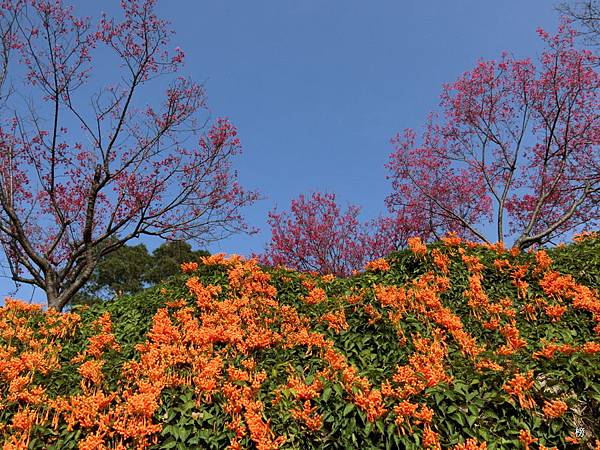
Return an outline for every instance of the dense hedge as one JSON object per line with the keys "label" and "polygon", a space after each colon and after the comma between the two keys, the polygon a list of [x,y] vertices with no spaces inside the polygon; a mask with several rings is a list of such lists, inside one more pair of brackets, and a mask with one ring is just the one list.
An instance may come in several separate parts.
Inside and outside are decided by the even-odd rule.
{"label": "dense hedge", "polygon": [[237,448],[356,449],[429,448],[483,449],[530,448],[600,448],[600,353],[600,238],[591,235],[566,246],[538,252],[523,253],[465,243],[452,236],[427,247],[412,239],[410,249],[370,263],[365,271],[347,279],[259,267],[253,260],[215,255],[181,266],[184,273],[140,294],[59,314],[11,300],[0,311],[0,435],[4,448],[100,449],[105,448]]}

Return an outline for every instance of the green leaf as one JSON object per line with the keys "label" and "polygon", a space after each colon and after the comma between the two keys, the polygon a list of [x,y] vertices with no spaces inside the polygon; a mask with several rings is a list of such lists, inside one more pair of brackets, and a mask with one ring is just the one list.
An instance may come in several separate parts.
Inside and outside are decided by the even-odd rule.
{"label": "green leaf", "polygon": [[344,409],[342,414],[345,416],[349,415],[349,413],[355,409],[355,405],[352,403],[348,403]]}

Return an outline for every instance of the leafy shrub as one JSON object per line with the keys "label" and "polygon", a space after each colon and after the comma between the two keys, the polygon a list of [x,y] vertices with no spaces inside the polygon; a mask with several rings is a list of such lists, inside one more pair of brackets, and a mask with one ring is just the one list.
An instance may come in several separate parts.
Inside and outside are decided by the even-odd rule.
{"label": "leafy shrub", "polygon": [[220,448],[375,449],[412,448],[498,449],[513,448],[593,448],[600,436],[600,302],[596,288],[600,283],[600,239],[594,235],[548,251],[521,253],[496,246],[479,246],[450,236],[428,247],[412,240],[410,248],[369,264],[365,271],[347,279],[258,266],[255,260],[215,255],[182,265],[183,273],[141,293],[100,304],[76,307],[70,313],[43,312],[38,307],[10,300],[0,311],[0,435],[5,448],[153,448],[157,449]]}

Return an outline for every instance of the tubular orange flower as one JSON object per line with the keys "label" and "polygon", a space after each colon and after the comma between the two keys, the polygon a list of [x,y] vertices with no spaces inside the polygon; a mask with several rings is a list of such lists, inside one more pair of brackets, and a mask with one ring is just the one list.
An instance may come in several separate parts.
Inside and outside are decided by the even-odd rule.
{"label": "tubular orange flower", "polygon": [[198,263],[194,262],[183,262],[180,267],[182,272],[184,273],[188,273],[196,271],[198,268]]}
{"label": "tubular orange flower", "polygon": [[567,311],[567,307],[562,305],[546,305],[545,310],[546,314],[550,317],[552,322],[556,322],[559,321],[563,314]]}
{"label": "tubular orange flower", "polygon": [[452,450],[487,450],[487,443],[484,443],[486,442],[480,444],[477,440],[473,438],[469,438],[463,443],[458,444],[453,447],[452,446]]}
{"label": "tubular orange flower", "polygon": [[83,378],[89,380],[94,384],[99,384],[101,381],[103,376],[102,373],[102,368],[104,364],[104,360],[91,360],[85,362],[79,367],[78,371]]}
{"label": "tubular orange flower", "polygon": [[519,431],[519,439],[524,446],[525,450],[528,450],[530,445],[538,441],[538,439],[533,437],[530,432],[529,430],[523,429]]}
{"label": "tubular orange flower", "polygon": [[456,233],[452,232],[450,232],[441,238],[442,242],[447,246],[459,246],[462,241],[462,240]]}
{"label": "tubular orange flower", "polygon": [[381,319],[382,315],[379,312],[373,305],[369,304],[365,305],[364,304],[363,311],[371,318],[368,320],[368,324],[371,325],[377,322]]}
{"label": "tubular orange flower", "polygon": [[434,263],[439,270],[444,274],[448,274],[449,272],[450,258],[446,255],[442,253],[439,249],[434,249],[431,251],[434,261]]}
{"label": "tubular orange flower", "polygon": [[304,302],[310,305],[320,304],[328,300],[325,291],[321,288],[316,287],[309,291],[308,295],[304,298]]}
{"label": "tubular orange flower", "polygon": [[545,250],[539,250],[535,253],[535,257],[537,265],[536,270],[535,268],[534,273],[542,273],[549,269],[553,261],[548,255]]}
{"label": "tubular orange flower", "polygon": [[483,359],[475,363],[475,368],[480,371],[482,371],[486,369],[498,371],[504,370],[502,366],[488,359]]}
{"label": "tubular orange flower", "polygon": [[421,257],[425,256],[427,252],[427,248],[425,244],[421,241],[420,237],[416,236],[414,237],[408,238],[408,244],[409,248],[413,254],[419,257]]}
{"label": "tubular orange flower", "polygon": [[348,329],[350,327],[346,321],[346,317],[343,310],[339,310],[326,313],[321,316],[320,320],[326,322],[328,325],[328,327],[338,333]]}
{"label": "tubular orange flower", "polygon": [[543,411],[545,416],[549,418],[558,418],[564,415],[564,414],[568,409],[568,405],[564,401],[560,400],[553,400],[551,401],[546,401],[543,407]]}
{"label": "tubular orange flower", "polygon": [[439,438],[438,433],[434,432],[427,424],[423,431],[423,448],[433,448],[437,450],[439,449],[441,450],[441,446],[439,442]]}
{"label": "tubular orange flower", "polygon": [[530,371],[525,374],[518,373],[502,387],[509,394],[517,397],[522,408],[527,409],[532,409],[535,405],[534,400],[525,394],[533,387],[535,381],[533,378],[533,371]]}
{"label": "tubular orange flower", "polygon": [[34,424],[36,419],[37,413],[33,410],[27,407],[21,410],[14,414],[12,420],[12,425],[11,423],[13,429],[25,432],[29,432]]}
{"label": "tubular orange flower", "polygon": [[388,271],[390,270],[390,266],[388,262],[384,258],[380,258],[369,262],[365,265],[365,270],[370,271]]}
{"label": "tubular orange flower", "polygon": [[325,283],[332,283],[336,279],[335,275],[331,274],[326,274],[321,277],[322,282]]}
{"label": "tubular orange flower", "polygon": [[592,354],[599,353],[600,351],[600,343],[588,341],[588,342],[584,343],[582,347],[582,351],[585,353]]}

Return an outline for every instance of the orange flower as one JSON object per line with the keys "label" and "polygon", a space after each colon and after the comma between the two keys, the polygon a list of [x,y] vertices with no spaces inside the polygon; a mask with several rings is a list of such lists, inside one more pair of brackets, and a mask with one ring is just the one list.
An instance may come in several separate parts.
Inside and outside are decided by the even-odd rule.
{"label": "orange flower", "polygon": [[462,248],[458,250],[460,252],[462,261],[466,264],[468,270],[474,274],[480,274],[484,267],[480,260],[477,256],[471,255],[467,255]]}
{"label": "orange flower", "polygon": [[303,421],[310,430],[317,430],[321,428],[323,424],[322,416],[317,413],[316,414],[317,406],[311,407],[310,400],[306,400],[303,405],[303,409],[294,409],[290,411],[292,415],[296,420]]}
{"label": "orange flower", "polygon": [[412,253],[419,257],[422,257],[426,255],[427,251],[427,247],[426,247],[418,236],[416,236],[408,239],[408,246]]}
{"label": "orange flower", "polygon": [[367,413],[367,421],[373,422],[383,416],[388,410],[384,407],[382,392],[377,389],[368,389],[367,387],[366,392],[360,392],[354,395],[354,403],[361,409]]}
{"label": "orange flower", "polygon": [[518,328],[513,325],[506,325],[501,327],[499,331],[507,340],[507,344],[500,347],[498,353],[502,355],[509,355],[522,348],[526,347],[527,344],[526,341],[521,338]]}
{"label": "orange flower", "polygon": [[449,233],[443,237],[441,239],[444,244],[448,246],[458,246],[462,241],[460,237],[454,232]]}
{"label": "orange flower", "polygon": [[487,450],[487,446],[486,442],[479,444],[477,440],[473,438],[469,438],[468,440],[463,443],[455,445],[452,449],[455,450]]}
{"label": "orange flower", "polygon": [[320,319],[322,321],[327,322],[329,328],[339,333],[344,330],[346,330],[350,327],[346,321],[346,317],[343,310],[339,310],[337,311],[333,311],[322,315]]}
{"label": "orange flower", "polygon": [[521,429],[519,433],[519,440],[523,443],[525,450],[528,450],[530,445],[538,441],[538,439],[533,437],[530,432],[529,430]]}
{"label": "orange flower", "polygon": [[530,371],[525,374],[517,373],[513,378],[503,385],[503,389],[509,394],[517,397],[522,408],[526,409],[530,409],[535,406],[535,402],[525,394],[533,387],[535,381],[533,378],[533,371]]}
{"label": "orange flower", "polygon": [[22,409],[13,415],[12,422],[12,427],[13,429],[25,432],[29,432],[34,424],[37,416],[37,413],[31,409],[26,407],[25,409]]}
{"label": "orange flower", "polygon": [[395,421],[396,425],[401,425],[407,418],[412,416],[418,408],[418,404],[410,402],[406,400],[404,400],[394,407],[394,412],[397,417]]}
{"label": "orange flower", "polygon": [[543,410],[546,417],[551,418],[558,418],[562,416],[568,409],[568,405],[564,401],[558,400],[554,400],[550,401],[546,401],[543,407]]}
{"label": "orange flower", "polygon": [[600,343],[596,342],[592,342],[590,341],[585,343],[582,347],[582,351],[585,353],[592,354],[599,353],[600,351]]}
{"label": "orange flower", "polygon": [[574,235],[573,237],[573,241],[578,243],[583,241],[587,239],[594,238],[599,235],[599,233],[594,231],[590,231],[586,232],[582,232]]}
{"label": "orange flower", "polygon": [[448,274],[449,272],[450,259],[449,259],[448,255],[443,254],[439,249],[434,249],[431,251],[434,261],[434,263],[439,270],[444,274]]}
{"label": "orange flower", "polygon": [[539,250],[535,253],[535,257],[537,265],[536,270],[535,268],[534,273],[541,273],[546,271],[551,265],[553,261],[548,255],[545,250]]}
{"label": "orange flower", "polygon": [[87,436],[78,443],[78,450],[104,450],[110,448],[105,445],[103,437],[97,434],[92,434]]}
{"label": "orange flower", "polygon": [[567,308],[566,306],[560,305],[546,305],[545,310],[546,314],[550,317],[552,322],[556,322],[560,320],[561,316],[566,312]]}
{"label": "orange flower", "polygon": [[374,260],[367,263],[365,267],[365,270],[372,271],[386,271],[390,270],[390,266],[388,262],[383,258],[379,258],[379,259]]}
{"label": "orange flower", "polygon": [[309,291],[308,295],[304,298],[304,302],[310,305],[320,304],[327,300],[327,296],[325,292],[322,288],[316,287]]}
{"label": "orange flower", "polygon": [[442,450],[439,441],[438,433],[434,432],[427,424],[423,431],[423,448],[429,448],[433,447],[433,448]]}
{"label": "orange flower", "polygon": [[501,260],[497,259],[496,261],[495,259],[493,264],[497,271],[504,272],[505,270],[509,270],[512,267],[510,263],[507,259],[503,259]]}
{"label": "orange flower", "polygon": [[89,380],[94,384],[99,384],[101,381],[103,376],[102,373],[102,368],[104,364],[104,360],[91,360],[85,362],[79,367],[78,371],[83,378]]}
{"label": "orange flower", "polygon": [[475,363],[475,368],[480,371],[487,369],[491,370],[500,371],[503,369],[502,366],[488,359],[482,359],[482,360]]}
{"label": "orange flower", "polygon": [[580,439],[574,436],[567,436],[565,439],[566,442],[574,444],[580,444]]}
{"label": "orange flower", "polygon": [[182,273],[187,273],[196,271],[198,268],[198,263],[194,262],[185,262],[180,265]]}
{"label": "orange flower", "polygon": [[368,324],[371,325],[375,323],[380,320],[382,316],[379,312],[373,305],[369,304],[366,305],[365,304],[363,308],[364,312],[371,318],[368,320]]}
{"label": "orange flower", "polygon": [[325,283],[332,283],[336,279],[335,275],[331,274],[326,274],[321,277],[322,282]]}

